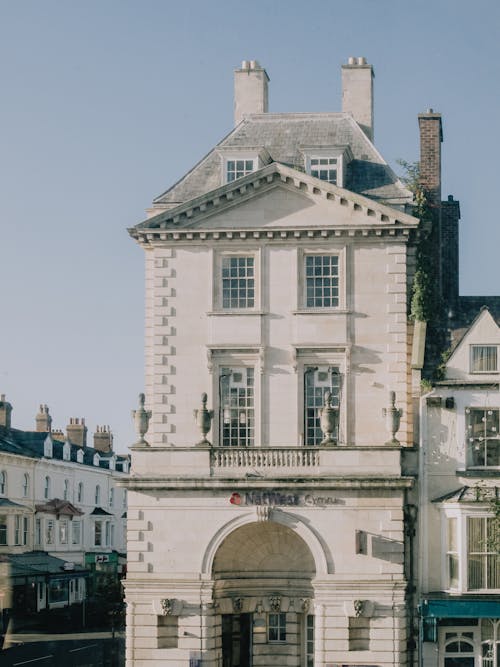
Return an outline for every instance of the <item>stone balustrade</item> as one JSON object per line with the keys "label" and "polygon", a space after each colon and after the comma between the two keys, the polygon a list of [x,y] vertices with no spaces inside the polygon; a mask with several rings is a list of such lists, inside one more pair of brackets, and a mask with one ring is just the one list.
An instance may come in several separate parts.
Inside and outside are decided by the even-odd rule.
{"label": "stone balustrade", "polygon": [[296,447],[290,448],[225,448],[213,448],[211,452],[211,464],[214,469],[221,468],[295,468],[299,467],[304,468],[316,467],[320,465],[320,454],[318,448],[300,448]]}

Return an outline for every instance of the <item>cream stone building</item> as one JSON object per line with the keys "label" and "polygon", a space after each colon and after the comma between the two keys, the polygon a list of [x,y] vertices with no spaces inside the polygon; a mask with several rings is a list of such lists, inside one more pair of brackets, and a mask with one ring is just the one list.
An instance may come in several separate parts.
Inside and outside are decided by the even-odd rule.
{"label": "cream stone building", "polygon": [[235,128],[198,164],[154,202],[147,220],[129,231],[146,253],[146,412],[152,412],[146,439],[133,447],[133,471],[128,486],[127,666],[269,667],[273,666],[400,665],[413,662],[413,602],[407,596],[409,570],[404,533],[411,532],[413,479],[402,472],[402,452],[414,442],[411,358],[414,331],[406,316],[419,221],[410,214],[412,197],[373,145],[373,68],[362,58],[352,58],[342,68],[343,104],[341,113],[268,113],[268,73],[255,61],[245,61],[235,72]]}

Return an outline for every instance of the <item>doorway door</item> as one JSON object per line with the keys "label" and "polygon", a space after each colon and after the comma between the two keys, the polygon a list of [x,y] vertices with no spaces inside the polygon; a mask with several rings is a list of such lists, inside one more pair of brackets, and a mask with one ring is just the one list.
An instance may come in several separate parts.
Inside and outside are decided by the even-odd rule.
{"label": "doorway door", "polygon": [[252,667],[252,630],[252,614],[248,613],[240,614],[228,614],[222,615],[222,643],[223,667]]}

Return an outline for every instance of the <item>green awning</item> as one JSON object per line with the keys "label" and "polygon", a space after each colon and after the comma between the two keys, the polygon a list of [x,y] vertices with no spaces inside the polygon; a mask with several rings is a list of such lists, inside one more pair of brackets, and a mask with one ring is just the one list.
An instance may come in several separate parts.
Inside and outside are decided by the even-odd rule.
{"label": "green awning", "polygon": [[446,618],[500,618],[500,595],[498,600],[465,599],[441,599],[435,600],[423,599],[421,606],[421,613],[422,617]]}

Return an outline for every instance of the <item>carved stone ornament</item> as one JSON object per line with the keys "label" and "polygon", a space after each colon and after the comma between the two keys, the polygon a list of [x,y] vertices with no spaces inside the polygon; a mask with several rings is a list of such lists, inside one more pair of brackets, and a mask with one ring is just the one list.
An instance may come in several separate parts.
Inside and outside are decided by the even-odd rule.
{"label": "carved stone ornament", "polygon": [[383,415],[386,421],[386,427],[392,438],[384,444],[390,445],[398,445],[400,444],[395,436],[400,426],[400,421],[404,411],[395,407],[396,393],[393,391],[389,391],[389,408],[383,408]]}
{"label": "carved stone ornament", "polygon": [[139,408],[136,410],[132,410],[132,417],[134,420],[136,432],[139,436],[139,440],[135,444],[135,446],[147,446],[150,444],[144,439],[144,435],[147,433],[149,426],[149,422],[153,412],[145,410],[144,406],[145,402],[145,396],[143,392],[139,396]]}
{"label": "carved stone ornament", "polygon": [[321,445],[335,445],[336,443],[333,437],[334,433],[335,433],[338,421],[338,409],[332,406],[332,394],[330,391],[326,391],[324,395],[324,406],[319,409],[320,419],[320,426],[324,436]]}
{"label": "carved stone ornament", "polygon": [[165,616],[170,615],[173,613],[174,601],[173,599],[161,599],[161,603],[160,601],[162,613]]}
{"label": "carved stone ornament", "polygon": [[271,511],[271,506],[261,505],[256,506],[257,521],[260,522],[268,521],[270,517]]}
{"label": "carved stone ornament", "polygon": [[306,614],[309,610],[311,605],[311,600],[308,598],[301,598],[300,600],[302,612]]}
{"label": "carved stone ornament", "polygon": [[200,446],[211,446],[211,444],[206,437],[211,428],[214,413],[213,410],[207,410],[206,403],[207,405],[207,394],[202,392],[201,399],[202,404],[201,409],[195,409],[193,415],[200,432],[203,439],[196,444]]}
{"label": "carved stone ornament", "polygon": [[362,615],[364,607],[364,601],[362,600],[354,600],[354,609],[355,617],[358,618]]}
{"label": "carved stone ornament", "polygon": [[256,604],[255,611],[258,614],[262,614],[264,611],[264,606],[262,600],[261,600]]}
{"label": "carved stone ornament", "polygon": [[269,602],[271,611],[276,613],[280,612],[281,608],[281,596],[277,595],[274,595],[269,597]]}
{"label": "carved stone ornament", "polygon": [[233,604],[233,609],[234,613],[240,613],[242,610],[243,606],[243,602],[242,598],[238,597],[239,598],[233,598],[232,602]]}

